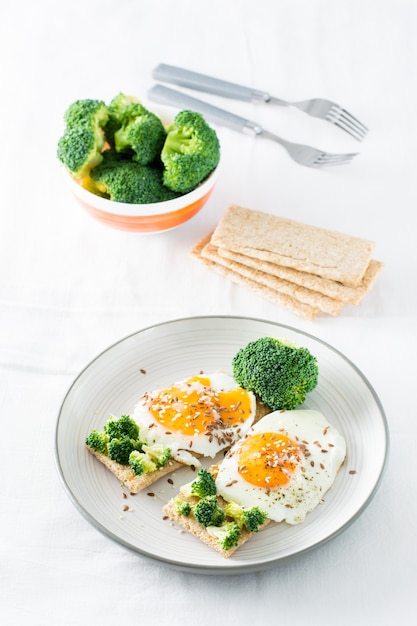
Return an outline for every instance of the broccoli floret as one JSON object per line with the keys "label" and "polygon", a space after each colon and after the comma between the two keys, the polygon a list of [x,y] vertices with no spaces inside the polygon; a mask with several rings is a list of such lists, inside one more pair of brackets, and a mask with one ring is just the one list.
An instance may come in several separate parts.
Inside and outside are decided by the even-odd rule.
{"label": "broccoli floret", "polygon": [[166,186],[175,191],[182,193],[187,193],[193,189],[209,175],[211,171],[215,169],[220,159],[220,145],[216,132],[207,123],[201,114],[193,111],[185,110],[177,114],[172,125],[167,128],[168,133],[160,156],[164,166],[164,174],[163,181]]}
{"label": "broccoli floret", "polygon": [[105,425],[103,430],[111,439],[116,438],[120,438],[126,436],[132,439],[137,440],[139,435],[139,428],[135,421],[128,415],[124,415],[119,418],[115,418],[112,416]]}
{"label": "broccoli floret", "polygon": [[160,202],[175,198],[179,195],[163,185],[162,171],[156,167],[140,165],[141,164],[128,160],[107,159],[91,171],[91,178],[99,194],[118,202],[141,204]]}
{"label": "broccoli floret", "polygon": [[132,439],[127,436],[123,436],[119,438],[112,438],[108,444],[108,455],[110,459],[118,463],[125,465],[129,464],[129,457],[133,450],[137,449],[138,442]]}
{"label": "broccoli floret", "polygon": [[197,477],[191,484],[190,490],[190,494],[203,498],[207,496],[211,496],[216,494],[216,486],[215,482],[214,477],[207,469],[202,468],[197,472]]}
{"label": "broccoli floret", "polygon": [[87,437],[85,442],[87,446],[98,452],[102,454],[107,454],[107,446],[110,440],[108,435],[106,433],[98,432],[97,430],[93,430]]}
{"label": "broccoli floret", "polygon": [[185,501],[180,498],[176,498],[174,501],[176,506],[177,512],[181,515],[187,517],[191,514],[192,510],[192,508],[189,502]]}
{"label": "broccoli floret", "polygon": [[103,129],[108,120],[108,109],[105,103],[100,100],[87,99],[74,101],[65,113],[64,118],[66,125],[64,133],[58,142],[57,156],[75,178],[81,179],[89,175],[90,171],[102,161],[102,150],[106,140]]}
{"label": "broccoli floret", "polygon": [[117,152],[130,154],[133,160],[142,165],[150,164],[159,156],[164,144],[167,133],[162,122],[158,116],[144,107],[136,98],[121,93],[112,100],[109,106],[109,119],[106,129],[106,134],[110,143]]}
{"label": "broccoli floret", "polygon": [[128,415],[122,415],[117,421],[117,426],[119,430],[121,436],[127,436],[134,440],[138,439],[139,435],[139,428],[135,421]]}
{"label": "broccoli floret", "polygon": [[318,380],[318,367],[316,358],[305,347],[298,348],[287,342],[270,337],[264,337],[251,342],[233,357],[233,372],[236,382],[244,388],[257,394],[261,400],[273,410],[283,409],[290,410],[295,408],[304,402],[306,395],[316,387]]}
{"label": "broccoli floret", "polygon": [[258,532],[259,528],[267,519],[267,513],[261,510],[256,506],[249,509],[243,509],[241,506],[234,502],[228,502],[224,509],[226,516],[231,518],[238,524],[239,528],[245,528],[250,532]]}
{"label": "broccoli floret", "polygon": [[197,521],[202,525],[206,527],[209,526],[220,526],[223,522],[225,518],[225,513],[218,505],[217,497],[214,495],[207,496],[199,500],[193,508],[193,513]]}
{"label": "broccoli floret", "polygon": [[219,526],[209,526],[207,530],[209,534],[217,539],[219,544],[221,545],[222,549],[226,551],[238,545],[238,541],[241,533],[239,526],[236,522],[232,521],[230,522],[226,522]]}
{"label": "broccoli floret", "polygon": [[153,472],[164,466],[171,457],[171,450],[161,444],[153,444],[149,445],[142,442],[140,449],[136,449],[131,452],[128,460],[129,464],[136,475],[141,475],[145,473]]}
{"label": "broccoli floret", "polygon": [[150,445],[144,444],[141,451],[148,455],[150,459],[154,462],[157,468],[164,466],[171,457],[171,450],[167,447],[162,444],[155,443]]}
{"label": "broccoli floret", "polygon": [[157,467],[156,463],[145,453],[138,450],[132,450],[128,457],[128,462],[134,473],[139,476],[143,474],[150,473],[156,471]]}

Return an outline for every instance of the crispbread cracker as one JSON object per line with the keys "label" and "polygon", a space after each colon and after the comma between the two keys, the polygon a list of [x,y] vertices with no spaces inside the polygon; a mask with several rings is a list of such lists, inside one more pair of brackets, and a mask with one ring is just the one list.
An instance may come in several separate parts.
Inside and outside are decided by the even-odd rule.
{"label": "crispbread cracker", "polygon": [[181,463],[172,459],[168,460],[164,466],[154,471],[138,476],[135,475],[130,466],[120,464],[110,459],[107,455],[99,453],[88,446],[86,446],[88,450],[116,476],[120,481],[124,485],[128,488],[131,494],[135,494],[154,483],[160,478],[169,473],[170,473],[183,466]]}
{"label": "crispbread cracker", "polygon": [[218,248],[209,243],[203,247],[201,254],[202,256],[215,262],[242,276],[261,284],[278,292],[295,298],[301,302],[309,305],[331,315],[338,315],[344,303],[322,294],[317,291],[313,291],[297,284],[229,259],[219,254]]}
{"label": "crispbread cracker", "polygon": [[[217,540],[208,533],[205,527],[200,524],[191,516],[186,516],[179,514],[175,503],[175,499],[171,499],[163,508],[163,513],[172,520],[177,523],[188,532],[193,535],[226,558],[230,557],[236,550],[255,534],[247,531],[246,529],[242,529],[241,534],[238,540],[238,545],[226,551],[222,549]],[[186,497],[181,494],[181,500],[189,502],[192,507],[198,502],[198,498],[192,496]],[[219,506],[224,508],[226,501],[218,495]],[[268,518],[263,525],[259,527],[259,533],[270,521]]]}
{"label": "crispbread cracker", "polygon": [[320,313],[320,309],[301,302],[294,297],[289,296],[267,286],[263,285],[236,272],[231,269],[202,256],[201,252],[204,247],[210,240],[210,235],[205,237],[192,248],[191,253],[195,257],[208,267],[228,278],[233,282],[244,286],[248,288],[258,295],[266,298],[276,304],[279,304],[301,317],[307,320],[312,320]]}
{"label": "crispbread cracker", "polygon": [[217,253],[221,256],[264,273],[283,279],[324,295],[336,300],[346,303],[357,305],[368,292],[370,290],[383,266],[383,263],[377,260],[371,260],[359,287],[351,287],[344,285],[339,282],[290,268],[281,266],[270,262],[261,260],[241,254],[233,252],[224,248],[217,248]]}
{"label": "crispbread cracker", "polygon": [[361,282],[371,259],[375,244],[368,240],[305,224],[263,212],[231,205],[213,233],[212,244],[244,255],[334,280],[356,288]]}

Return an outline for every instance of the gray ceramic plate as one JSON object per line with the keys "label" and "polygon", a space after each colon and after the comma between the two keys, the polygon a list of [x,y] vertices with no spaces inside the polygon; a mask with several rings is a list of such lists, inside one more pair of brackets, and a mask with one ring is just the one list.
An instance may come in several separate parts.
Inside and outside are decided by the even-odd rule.
{"label": "gray ceramic plate", "polygon": [[[278,565],[291,557],[298,556],[330,539],[347,527],[366,507],[380,482],[388,453],[388,430],[383,408],[374,390],[358,368],[339,352],[319,339],[290,327],[267,321],[240,317],[216,317],[212,316],[174,320],[147,328],[123,339],[100,354],[79,374],[66,394],[59,412],[56,430],[56,457],[58,469],[68,494],[81,513],[99,530],[125,547],[179,569],[197,573],[230,574],[264,570]],[[117,479],[85,450],[84,439],[93,428],[101,429],[110,415],[129,414],[143,392],[166,385],[204,370],[208,373],[220,369],[230,372],[233,355],[251,340],[267,335],[287,338],[297,345],[306,347],[317,357],[319,366],[319,385],[308,396],[305,407],[322,411],[333,425],[343,433],[347,443],[347,459],[326,499],[302,524],[295,526],[272,523],[243,546],[230,559],[225,559],[190,535],[183,533],[162,517],[161,508],[177,491],[181,483],[191,480],[194,475],[190,469],[184,468],[172,474],[173,486],[164,476],[149,489],[134,496],[123,497],[123,490]]]}

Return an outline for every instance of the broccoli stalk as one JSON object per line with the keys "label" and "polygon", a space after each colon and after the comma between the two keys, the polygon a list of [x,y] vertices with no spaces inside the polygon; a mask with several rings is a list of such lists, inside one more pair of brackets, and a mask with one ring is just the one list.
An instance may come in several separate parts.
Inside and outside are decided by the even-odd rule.
{"label": "broccoli stalk", "polygon": [[158,158],[163,147],[167,133],[159,117],[144,107],[136,98],[121,93],[112,100],[109,106],[109,118],[106,130],[110,143],[118,153],[126,153],[131,156],[133,160],[142,165],[148,165]]}
{"label": "broccoli stalk", "polygon": [[225,506],[224,510],[226,517],[231,518],[237,523],[240,529],[245,528],[250,532],[258,532],[259,527],[263,525],[267,518],[267,513],[261,510],[256,506],[249,509],[243,509],[241,506],[234,502],[230,501]]}
{"label": "broccoli stalk", "polygon": [[149,473],[156,471],[157,467],[156,463],[146,454],[140,451],[136,450],[132,450],[128,458],[128,462],[135,475],[140,476],[144,474]]}
{"label": "broccoli stalk", "polygon": [[218,165],[220,158],[220,145],[216,132],[207,123],[201,114],[193,111],[184,110],[177,114],[172,125],[168,127],[165,142],[160,156],[164,166],[163,182],[168,188],[181,193],[186,193],[192,190],[208,176]]}
{"label": "broccoli stalk", "polygon": [[64,133],[58,142],[57,157],[75,178],[80,180],[89,176],[90,171],[95,167],[100,164],[103,158],[101,154],[106,140],[103,129],[107,122],[109,114],[108,109],[104,102],[100,100],[87,99],[74,101],[65,113],[64,118],[66,125]]}
{"label": "broccoli stalk", "polygon": [[141,475],[146,473],[153,472],[165,465],[170,458],[171,454],[170,449],[160,444],[150,444],[152,445],[142,444],[141,449],[132,451],[127,461],[135,474],[136,475]]}
{"label": "broccoli stalk", "polygon": [[215,537],[223,550],[226,551],[238,545],[238,541],[241,534],[241,531],[238,524],[233,521],[229,521],[231,522],[226,522],[219,526],[208,526],[206,530],[213,537]]}
{"label": "broccoli stalk", "polygon": [[251,342],[233,357],[233,372],[236,382],[244,388],[257,394],[261,400],[273,410],[283,409],[290,410],[295,408],[304,402],[306,395],[316,387],[318,380],[318,367],[316,358],[304,347],[299,348],[287,342],[270,337],[264,337]]}
{"label": "broccoli stalk", "polygon": [[191,514],[192,510],[192,507],[190,503],[184,500],[183,501],[180,497],[176,497],[174,501],[178,513],[183,516],[187,517]]}

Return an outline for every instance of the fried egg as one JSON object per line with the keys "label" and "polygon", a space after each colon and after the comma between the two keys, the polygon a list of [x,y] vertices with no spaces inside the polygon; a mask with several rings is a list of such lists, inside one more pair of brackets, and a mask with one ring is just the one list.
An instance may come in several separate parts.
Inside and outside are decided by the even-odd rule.
{"label": "fried egg", "polygon": [[253,425],[246,436],[231,448],[219,466],[216,481],[218,493],[226,500],[235,502],[243,507],[257,506],[266,512],[269,518],[278,522],[284,521],[291,525],[303,522],[307,514],[313,510],[321,501],[324,495],[333,484],[338,471],[346,456],[346,443],[341,434],[331,425],[321,412],[312,410],[274,411]]}
{"label": "fried egg", "polygon": [[222,372],[217,372],[210,375],[197,375],[176,383],[169,387],[157,391],[145,393],[135,408],[132,417],[139,426],[140,436],[150,442],[162,444],[170,448],[172,458],[188,465],[201,466],[195,454],[213,458],[220,451],[229,447],[247,433],[254,421],[256,410],[256,400],[254,394],[238,386],[232,376]]}

